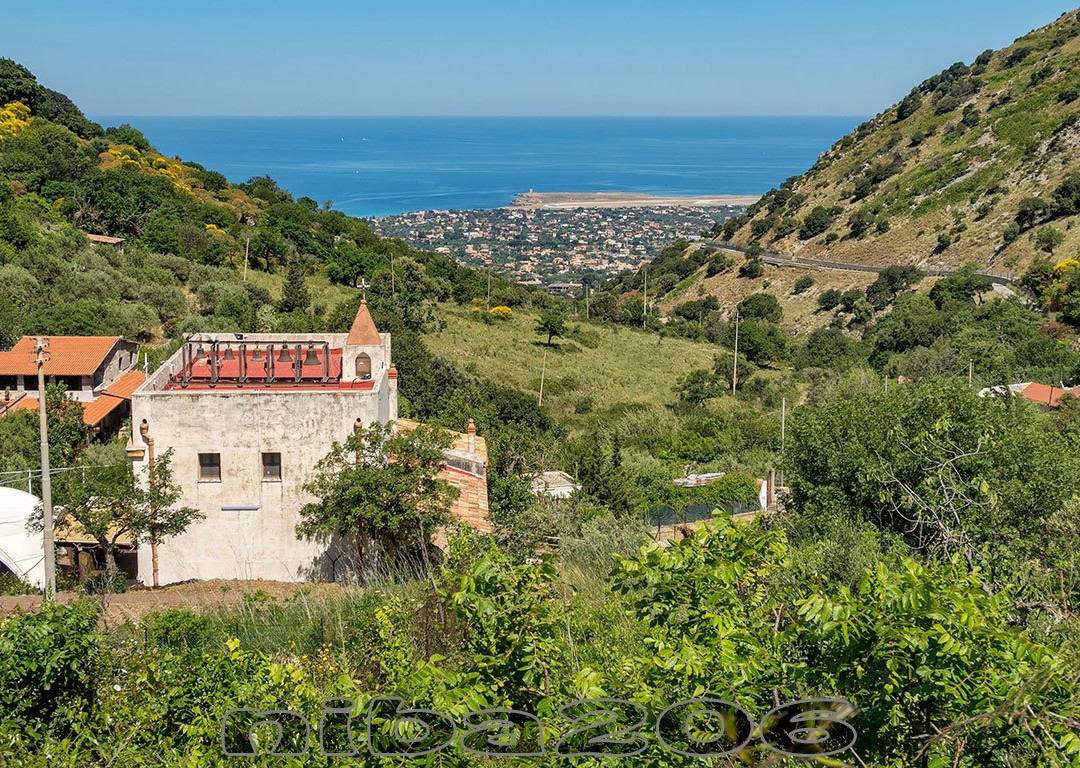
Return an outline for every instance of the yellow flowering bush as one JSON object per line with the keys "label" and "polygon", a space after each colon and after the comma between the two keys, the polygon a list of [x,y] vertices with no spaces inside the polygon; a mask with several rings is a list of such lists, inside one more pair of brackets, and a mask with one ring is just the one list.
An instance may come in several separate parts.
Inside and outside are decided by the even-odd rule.
{"label": "yellow flowering bush", "polygon": [[504,305],[500,305],[494,307],[489,310],[489,314],[492,318],[500,320],[509,320],[513,315],[512,309]]}
{"label": "yellow flowering bush", "polygon": [[1073,258],[1068,258],[1056,264],[1053,269],[1053,276],[1055,281],[1059,280],[1069,273],[1078,268],[1080,268],[1080,260]]}
{"label": "yellow flowering bush", "polygon": [[29,125],[31,118],[30,108],[20,102],[16,101],[5,104],[0,113],[0,143],[7,137],[16,135]]}

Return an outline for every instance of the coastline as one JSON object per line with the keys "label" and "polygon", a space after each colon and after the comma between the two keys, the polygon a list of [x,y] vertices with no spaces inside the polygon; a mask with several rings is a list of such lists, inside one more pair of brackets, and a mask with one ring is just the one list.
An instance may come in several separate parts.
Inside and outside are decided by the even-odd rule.
{"label": "coastline", "polygon": [[552,210],[583,208],[673,207],[702,207],[748,206],[760,199],[760,195],[654,195],[639,193],[611,192],[535,192],[531,191],[517,194],[506,208],[529,210],[545,209]]}

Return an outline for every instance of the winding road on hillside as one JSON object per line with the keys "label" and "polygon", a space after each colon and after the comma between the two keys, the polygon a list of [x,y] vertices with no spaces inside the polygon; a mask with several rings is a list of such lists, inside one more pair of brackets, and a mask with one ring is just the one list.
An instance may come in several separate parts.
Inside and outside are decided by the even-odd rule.
{"label": "winding road on hillside", "polygon": [[[880,273],[886,269],[888,265],[884,266],[831,261],[798,257],[765,250],[759,257],[763,263],[778,266],[784,266],[820,270],[845,271],[869,273]],[[1028,301],[1027,297],[1012,288],[1017,283],[1011,274],[980,271],[975,273],[985,278],[993,284],[995,292],[1005,296],[1015,296],[1023,301]],[[713,241],[701,241],[698,245],[707,250],[745,255],[746,249],[732,244]],[[924,275],[934,277],[945,277],[955,274],[958,270],[944,267],[918,267]]]}

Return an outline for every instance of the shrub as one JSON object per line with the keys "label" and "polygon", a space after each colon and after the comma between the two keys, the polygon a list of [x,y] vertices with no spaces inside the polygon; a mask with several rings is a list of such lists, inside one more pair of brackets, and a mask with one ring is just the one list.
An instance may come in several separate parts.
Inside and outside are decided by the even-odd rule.
{"label": "shrub", "polygon": [[1035,245],[1041,250],[1047,253],[1053,253],[1054,249],[1065,240],[1065,235],[1059,230],[1053,227],[1045,226],[1038,230],[1034,238]]}
{"label": "shrub", "polygon": [[781,322],[783,313],[779,300],[772,294],[760,292],[746,297],[738,305],[738,310],[743,318],[752,319],[760,319],[772,322]]}
{"label": "shrub", "polygon": [[826,311],[831,310],[840,305],[843,295],[838,289],[828,289],[818,296],[818,305],[821,310]]}
{"label": "shrub", "polygon": [[832,211],[822,206],[817,206],[808,215],[804,221],[799,233],[799,239],[804,240],[810,239],[825,232],[831,224],[834,218]]}
{"label": "shrub", "polygon": [[148,638],[158,645],[174,649],[194,649],[202,647],[210,641],[214,633],[213,626],[210,620],[204,616],[185,610],[168,610],[148,618],[146,624]]}
{"label": "shrub", "polygon": [[739,277],[754,279],[761,277],[764,273],[764,267],[762,263],[759,259],[748,259],[739,270]]}
{"label": "shrub", "polygon": [[756,481],[747,475],[737,472],[732,472],[697,490],[695,494],[701,501],[723,507],[731,503],[752,501],[758,497],[758,485]]}
{"label": "shrub", "polygon": [[722,253],[717,253],[709,259],[706,269],[706,277],[712,277],[716,275],[728,271],[734,265],[734,261],[729,255]]}
{"label": "shrub", "polygon": [[491,307],[488,314],[493,318],[499,320],[508,320],[512,318],[513,313],[511,308],[503,305]]}
{"label": "shrub", "polygon": [[799,295],[810,289],[814,284],[814,279],[809,276],[803,276],[797,280],[792,290],[792,295]]}
{"label": "shrub", "polygon": [[37,737],[47,731],[64,732],[70,728],[69,719],[91,702],[94,690],[93,675],[97,653],[96,608],[92,603],[84,602],[66,606],[45,604],[35,613],[17,614],[0,624],[0,706],[6,721],[17,724]]}

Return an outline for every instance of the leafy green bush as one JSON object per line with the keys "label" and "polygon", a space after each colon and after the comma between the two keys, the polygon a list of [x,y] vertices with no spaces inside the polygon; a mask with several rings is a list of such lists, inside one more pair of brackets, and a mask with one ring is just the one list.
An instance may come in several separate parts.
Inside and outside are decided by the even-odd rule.
{"label": "leafy green bush", "polygon": [[91,703],[94,696],[94,673],[97,656],[97,609],[91,602],[81,602],[71,605],[44,605],[35,613],[19,614],[1,621],[0,626],[0,710],[4,715],[0,727],[21,729],[30,739],[41,738],[46,732],[67,733],[78,711]]}
{"label": "leafy green bush", "polygon": [[778,299],[770,293],[758,292],[748,296],[739,303],[737,308],[741,316],[748,319],[759,319],[776,323],[781,322],[783,315],[782,308]]}
{"label": "leafy green bush", "polygon": [[207,617],[185,610],[169,610],[146,618],[145,625],[148,639],[158,646],[174,649],[196,649],[206,646],[215,635],[214,625]]}

